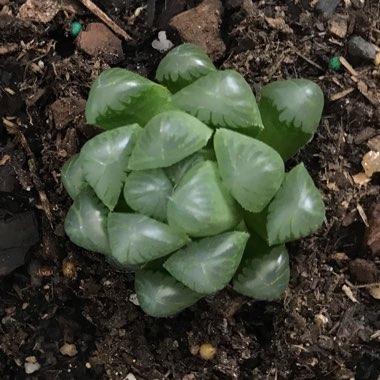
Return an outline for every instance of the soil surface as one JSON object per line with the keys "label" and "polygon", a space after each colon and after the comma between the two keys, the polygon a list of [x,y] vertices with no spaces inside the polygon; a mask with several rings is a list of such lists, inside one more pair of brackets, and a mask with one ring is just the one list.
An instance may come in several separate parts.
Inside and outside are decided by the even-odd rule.
{"label": "soil surface", "polygon": [[[98,131],[84,123],[83,110],[91,82],[110,64],[105,56],[92,56],[78,49],[75,40],[68,33],[72,19],[85,25],[100,21],[87,9],[59,9],[50,20],[33,21],[15,18],[25,0],[0,1],[0,228],[6,228],[9,245],[1,247],[2,272],[12,272],[1,279],[0,298],[0,378],[5,380],[24,379],[166,379],[185,380],[208,379],[342,379],[377,380],[380,373],[380,302],[378,293],[366,283],[379,281],[380,258],[367,248],[368,227],[379,221],[371,216],[371,210],[380,199],[380,174],[360,180],[353,176],[363,171],[361,160],[369,150],[368,141],[380,133],[380,68],[370,59],[349,57],[347,43],[354,34],[380,47],[380,5],[379,0],[319,1],[294,0],[250,1],[224,0],[220,35],[226,51],[215,61],[218,67],[239,70],[258,94],[264,84],[277,79],[302,77],[314,80],[322,87],[326,98],[323,120],[313,141],[287,164],[289,168],[303,160],[324,197],[328,214],[323,227],[310,238],[289,245],[291,260],[291,282],[283,298],[274,302],[258,302],[238,295],[229,289],[203,300],[174,318],[156,319],[146,316],[134,302],[133,275],[118,272],[106,263],[102,256],[79,249],[64,236],[63,223],[70,201],[62,186],[59,174],[63,163],[80,149],[81,145]],[[163,54],[151,46],[159,30],[168,30],[168,37],[177,44],[180,36],[171,34],[168,25],[173,16],[199,5],[199,1],[180,1],[100,0],[95,2],[132,37],[122,43],[121,61],[116,64],[151,78]],[[198,346],[208,341],[218,349],[215,358],[206,362],[198,356]],[[337,71],[328,67],[333,56],[343,56],[350,62]],[[328,3],[339,3],[336,9],[317,10]],[[40,240],[36,244],[36,227]]]}

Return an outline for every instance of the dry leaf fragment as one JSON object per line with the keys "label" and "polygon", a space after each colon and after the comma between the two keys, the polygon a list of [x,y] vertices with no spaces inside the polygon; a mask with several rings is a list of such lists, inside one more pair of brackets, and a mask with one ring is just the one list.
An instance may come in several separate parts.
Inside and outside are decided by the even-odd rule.
{"label": "dry leaf fragment", "polygon": [[358,301],[354,296],[351,289],[346,285],[343,285],[342,288],[342,290],[345,294],[352,302],[357,303],[358,303]]}
{"label": "dry leaf fragment", "polygon": [[370,180],[370,179],[366,174],[365,172],[361,172],[357,174],[352,176],[354,182],[360,186],[366,185]]}

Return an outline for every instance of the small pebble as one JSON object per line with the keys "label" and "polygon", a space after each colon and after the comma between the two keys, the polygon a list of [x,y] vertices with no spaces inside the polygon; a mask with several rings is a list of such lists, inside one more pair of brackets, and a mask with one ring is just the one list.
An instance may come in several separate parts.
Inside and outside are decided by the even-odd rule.
{"label": "small pebble", "polygon": [[73,344],[65,343],[64,345],[60,347],[60,353],[63,355],[71,357],[76,356],[78,352],[76,347],[75,344]]}
{"label": "small pebble", "polygon": [[41,367],[41,365],[37,362],[26,362],[24,365],[25,373],[27,374],[31,374],[38,371]]}
{"label": "small pebble", "polygon": [[199,354],[202,360],[212,360],[215,356],[217,351],[216,347],[209,343],[203,343],[199,348]]}
{"label": "small pebble", "polygon": [[358,62],[362,61],[375,60],[376,56],[376,49],[373,44],[368,42],[359,36],[354,36],[349,40],[348,45],[348,54]]}

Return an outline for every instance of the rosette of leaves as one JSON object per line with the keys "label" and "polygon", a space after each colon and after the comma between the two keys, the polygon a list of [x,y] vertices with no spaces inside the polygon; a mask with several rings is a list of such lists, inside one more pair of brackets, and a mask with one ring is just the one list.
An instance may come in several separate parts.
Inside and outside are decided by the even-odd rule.
{"label": "rosette of leaves", "polygon": [[86,110],[87,121],[105,130],[84,144],[79,154],[71,158],[62,168],[62,182],[73,201],[65,220],[65,230],[70,239],[81,248],[104,254],[108,262],[120,269],[135,271],[135,288],[140,305],[147,314],[158,317],[174,315],[206,296],[216,292],[231,284],[237,292],[257,299],[271,300],[280,296],[287,286],[289,278],[289,260],[285,243],[309,235],[318,229],[324,220],[324,208],[322,197],[302,163],[285,173],[284,160],[304,146],[312,137],[320,120],[323,104],[323,96],[318,86],[307,80],[290,80],[271,83],[263,88],[259,106],[249,85],[240,74],[232,70],[218,71],[204,52],[194,45],[184,44],[172,50],[161,62],[157,70],[158,84],[124,69],[110,69],[101,74],[91,88]]}

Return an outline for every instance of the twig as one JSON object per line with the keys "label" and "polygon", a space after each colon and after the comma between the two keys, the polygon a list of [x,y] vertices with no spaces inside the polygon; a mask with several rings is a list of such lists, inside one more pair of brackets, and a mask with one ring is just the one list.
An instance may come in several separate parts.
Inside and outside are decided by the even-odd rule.
{"label": "twig", "polygon": [[298,51],[294,48],[293,47],[293,51],[300,57],[313,66],[322,71],[325,71],[321,66],[310,59]]}
{"label": "twig", "polygon": [[121,28],[107,15],[90,0],[79,0],[82,4],[98,17],[111,29],[117,34],[121,36],[126,40],[132,40],[132,38]]}

